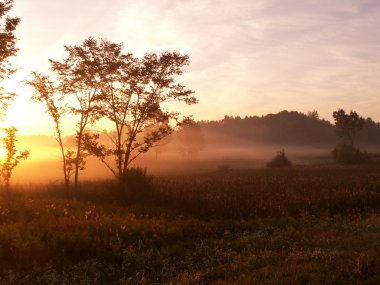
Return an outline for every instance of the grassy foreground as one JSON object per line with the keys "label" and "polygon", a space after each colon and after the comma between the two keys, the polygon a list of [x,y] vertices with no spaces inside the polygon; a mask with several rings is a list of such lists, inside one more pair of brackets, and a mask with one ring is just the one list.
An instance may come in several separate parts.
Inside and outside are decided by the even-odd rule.
{"label": "grassy foreground", "polygon": [[124,206],[112,201],[110,183],[96,183],[82,185],[82,198],[78,201],[67,200],[59,197],[57,189],[26,191],[16,191],[12,197],[0,197],[0,284],[369,284],[380,284],[380,165],[375,165],[349,167],[328,166],[294,167],[289,169],[233,171],[181,177],[155,178],[153,192],[137,202]]}

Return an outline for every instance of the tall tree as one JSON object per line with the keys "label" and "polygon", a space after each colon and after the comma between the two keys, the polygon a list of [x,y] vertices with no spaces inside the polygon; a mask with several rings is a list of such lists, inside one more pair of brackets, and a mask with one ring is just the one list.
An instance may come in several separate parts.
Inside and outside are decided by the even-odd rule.
{"label": "tall tree", "polygon": [[46,112],[50,115],[54,122],[55,137],[59,145],[61,153],[62,164],[64,180],[65,189],[66,195],[69,195],[70,175],[72,172],[73,165],[73,161],[72,157],[74,153],[71,151],[65,149],[62,134],[62,118],[67,112],[67,108],[63,105],[63,101],[64,97],[60,94],[58,92],[57,88],[49,77],[33,71],[32,75],[32,79],[25,82],[33,87],[35,91],[32,97],[32,100],[44,103],[46,107]]}
{"label": "tall tree", "polygon": [[354,142],[357,135],[359,131],[363,128],[365,120],[363,117],[359,116],[356,112],[352,111],[348,114],[342,108],[337,111],[333,111],[333,116],[335,123],[337,134],[338,137],[342,140],[344,144],[347,144],[354,147]]}
{"label": "tall tree", "polygon": [[[16,71],[10,68],[9,58],[16,55],[18,50],[16,46],[17,39],[14,33],[21,19],[17,17],[10,17],[9,14],[13,6],[13,0],[6,0],[0,2],[0,81],[6,78]],[[8,93],[0,86],[0,120],[5,116],[5,111],[9,104],[16,95]]]}
{"label": "tall tree", "polygon": [[83,148],[83,140],[87,127],[98,120],[100,113],[95,111],[97,107],[96,102],[99,98],[101,87],[101,78],[100,74],[103,72],[101,58],[98,57],[100,47],[95,39],[89,37],[80,46],[64,46],[68,56],[61,61],[50,60],[51,64],[51,69],[57,76],[58,84],[57,89],[64,97],[65,101],[69,103],[69,108],[72,114],[78,117],[76,136],[76,149],[75,156],[73,160],[74,164],[74,184],[73,191],[74,199],[77,196],[79,172],[83,167],[85,152]]}
{"label": "tall tree", "polygon": [[[180,113],[169,111],[164,104],[175,101],[182,102],[190,105],[198,102],[193,95],[193,91],[176,82],[176,77],[182,74],[185,66],[189,64],[189,57],[176,52],[150,53],[140,59],[130,54],[122,54],[122,44],[114,44],[103,40],[98,44],[103,53],[99,57],[104,58],[101,76],[102,87],[101,98],[98,102],[98,114],[105,115],[114,125],[114,135],[112,139],[113,148],[108,148],[98,145],[95,140],[87,140],[87,148],[104,162],[120,182],[121,186],[126,183],[127,172],[130,164],[142,154],[146,152],[156,143],[173,132],[174,128],[186,122],[188,118],[180,118]],[[114,156],[114,163],[108,163],[106,158]]]}
{"label": "tall tree", "polygon": [[[14,33],[17,27],[20,22],[20,18],[8,16],[13,6],[13,0],[0,1],[0,81],[5,79],[15,72],[15,70],[10,68],[9,58],[16,55],[18,50],[16,46],[17,39]],[[4,128],[5,136],[2,141],[6,151],[6,155],[5,160],[1,162],[0,173],[7,192],[9,191],[11,175],[14,169],[22,159],[26,159],[29,155],[29,151],[24,151],[17,154],[17,152],[15,144],[17,140],[16,137],[16,133],[17,129],[14,127]],[[17,94],[6,92],[0,85],[0,121],[4,118],[6,109]]]}

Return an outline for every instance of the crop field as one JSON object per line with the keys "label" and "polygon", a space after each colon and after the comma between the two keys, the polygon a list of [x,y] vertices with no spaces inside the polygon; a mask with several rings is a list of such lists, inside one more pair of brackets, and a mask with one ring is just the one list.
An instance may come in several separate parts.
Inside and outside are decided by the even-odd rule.
{"label": "crop field", "polygon": [[368,284],[380,284],[380,164],[344,167],[332,165],[297,166],[281,169],[227,170],[200,174],[154,177],[152,191],[135,194],[133,199],[122,202],[115,199],[113,183],[109,181],[82,183],[79,199],[75,201],[63,198],[61,186],[47,185],[14,188],[12,195],[0,197],[0,284]]}

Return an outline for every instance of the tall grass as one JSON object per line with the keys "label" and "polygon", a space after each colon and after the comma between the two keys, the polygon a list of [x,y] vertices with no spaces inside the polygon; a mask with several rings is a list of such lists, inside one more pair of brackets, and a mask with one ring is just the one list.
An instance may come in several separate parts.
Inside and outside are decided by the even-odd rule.
{"label": "tall grass", "polygon": [[352,167],[325,166],[321,167],[294,167],[287,169],[218,172],[199,175],[154,178],[152,191],[145,193],[144,199],[120,202],[113,193],[115,185],[112,181],[96,182],[86,182],[81,185],[78,201],[67,200],[60,185],[49,185],[35,189],[22,188],[14,189],[13,197],[0,197],[0,272],[1,284],[380,284],[380,219],[379,215],[380,199],[379,165],[363,165]]}

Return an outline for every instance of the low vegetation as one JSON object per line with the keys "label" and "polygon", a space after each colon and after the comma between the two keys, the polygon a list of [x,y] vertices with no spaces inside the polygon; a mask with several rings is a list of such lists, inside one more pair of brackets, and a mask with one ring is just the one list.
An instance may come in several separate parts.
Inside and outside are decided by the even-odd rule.
{"label": "low vegetation", "polygon": [[336,146],[336,147],[332,152],[333,157],[340,163],[345,164],[355,164],[369,162],[370,158],[369,154],[366,153],[361,151],[353,146],[344,144],[340,144]]}
{"label": "low vegetation", "polygon": [[380,217],[380,192],[379,165],[373,164],[346,167],[336,166],[295,166],[290,168],[267,170],[231,170],[222,174],[218,171],[209,174],[155,178],[152,182],[152,188],[142,200],[119,202],[112,196],[113,182],[81,183],[78,201],[64,199],[64,187],[51,185],[30,189],[15,189],[12,197],[0,197],[0,277],[3,284],[380,284]]}
{"label": "low vegetation", "polygon": [[278,167],[282,167],[291,166],[291,163],[285,153],[285,150],[280,150],[282,151],[277,152],[276,156],[269,162],[267,163],[267,167],[274,168]]}

